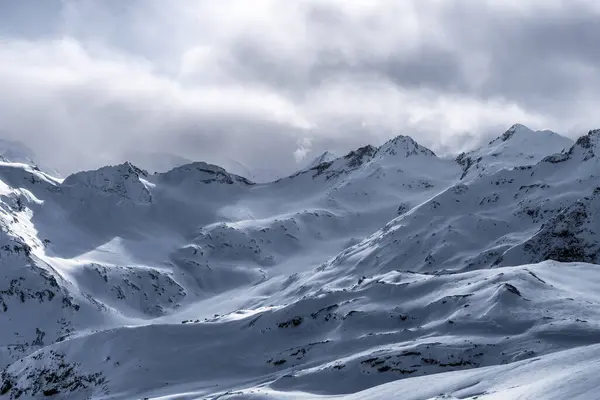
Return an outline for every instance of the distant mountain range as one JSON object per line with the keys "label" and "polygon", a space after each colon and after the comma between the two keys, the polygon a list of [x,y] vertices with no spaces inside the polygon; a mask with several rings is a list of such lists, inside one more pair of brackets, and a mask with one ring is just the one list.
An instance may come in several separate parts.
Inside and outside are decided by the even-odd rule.
{"label": "distant mountain range", "polygon": [[482,148],[450,158],[440,157],[408,136],[398,136],[378,147],[366,145],[339,157],[328,151],[289,176],[258,177],[236,161],[220,166],[165,154],[136,155],[137,160],[58,178],[52,170],[35,164],[34,155],[24,146],[4,141],[0,147],[0,254],[0,399],[324,399],[328,398],[477,399],[499,398],[596,399],[595,377],[600,371],[600,130],[592,130],[575,141],[549,131],[533,131],[518,123]]}

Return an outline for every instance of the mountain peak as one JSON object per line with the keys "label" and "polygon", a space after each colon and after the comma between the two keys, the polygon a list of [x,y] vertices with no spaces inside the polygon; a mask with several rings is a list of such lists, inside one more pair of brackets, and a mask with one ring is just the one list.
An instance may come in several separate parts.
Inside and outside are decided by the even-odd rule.
{"label": "mountain peak", "polygon": [[131,175],[138,177],[148,177],[148,172],[136,166],[128,161],[126,161],[120,164],[104,166],[98,169],[78,172],[70,175],[64,180],[65,184],[97,175],[109,176],[110,175],[115,176],[119,175],[127,178]]}
{"label": "mountain peak", "polygon": [[490,145],[494,143],[501,142],[505,142],[512,138],[516,134],[529,134],[535,132],[521,123],[514,124],[500,136],[493,140],[489,142]]}
{"label": "mountain peak", "polygon": [[303,169],[308,170],[309,170],[318,166],[324,163],[328,163],[332,162],[338,158],[339,157],[335,154],[329,151],[325,151],[320,155],[315,158]]}
{"label": "mountain peak", "polygon": [[194,162],[192,163],[183,165],[175,168],[165,173],[158,174],[159,178],[165,181],[180,183],[184,181],[191,180],[195,182],[208,183],[216,182],[230,184],[237,183],[235,182],[251,185],[254,183],[245,178],[228,172],[222,167],[204,162]]}
{"label": "mountain peak", "polygon": [[527,147],[519,150],[527,150],[526,148],[532,146],[532,145],[536,147],[543,144],[547,141],[551,141],[569,147],[573,144],[572,140],[565,137],[555,132],[548,130],[533,130],[521,124],[515,124],[497,138],[489,142],[488,145],[502,145],[502,143],[510,141],[514,146],[522,147]]}
{"label": "mountain peak", "polygon": [[63,185],[78,191],[77,188],[91,190],[95,192],[102,192],[108,194],[112,194],[138,202],[147,203],[152,202],[152,196],[142,179],[148,177],[148,172],[135,166],[131,162],[127,161],[122,164],[107,166],[95,170],[78,172],[69,176],[63,181]]}
{"label": "mountain peak", "polygon": [[349,171],[359,167],[375,159],[376,158],[380,160],[387,156],[398,156],[407,158],[413,156],[422,155],[436,157],[435,153],[429,149],[418,144],[415,140],[408,136],[399,135],[383,144],[379,147],[368,145],[364,146],[350,152],[341,158],[336,158],[331,152],[325,152],[311,163],[312,167],[304,170],[317,170],[316,176],[320,175],[328,171],[329,177],[338,175],[344,171]]}
{"label": "mountain peak", "polygon": [[395,155],[401,154],[407,157],[417,155],[435,156],[435,153],[429,149],[417,143],[411,136],[399,135],[385,143],[378,149],[378,153],[382,154]]}
{"label": "mountain peak", "polygon": [[178,166],[167,172],[179,170],[189,171],[190,170],[205,170],[215,172],[227,172],[224,168],[217,165],[208,163],[203,161],[194,161],[196,162],[187,163],[183,165]]}
{"label": "mountain peak", "polygon": [[549,154],[553,154],[573,145],[572,140],[549,130],[534,131],[521,124],[515,124],[504,133],[481,148],[460,155],[455,159],[463,168],[462,179],[469,175],[474,178],[503,169],[509,169],[519,166],[534,164],[544,159]]}

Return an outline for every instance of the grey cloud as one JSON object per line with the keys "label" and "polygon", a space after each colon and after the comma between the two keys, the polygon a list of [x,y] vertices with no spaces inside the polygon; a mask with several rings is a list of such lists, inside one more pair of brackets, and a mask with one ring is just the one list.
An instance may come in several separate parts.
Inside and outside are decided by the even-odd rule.
{"label": "grey cloud", "polygon": [[445,11],[449,17],[445,20],[449,35],[454,36],[462,45],[461,51],[466,54],[482,54],[487,61],[489,70],[488,76],[479,87],[473,88],[472,93],[482,98],[501,96],[530,109],[545,113],[554,113],[561,110],[566,115],[570,107],[586,96],[589,88],[600,84],[600,75],[595,67],[600,61],[600,52],[594,43],[600,35],[600,15],[593,2],[574,1],[560,8],[540,9],[527,13],[510,10],[499,11],[491,9],[483,3],[476,4],[452,3]]}
{"label": "grey cloud", "polygon": [[600,123],[595,113],[600,97],[593,89],[600,86],[599,56],[595,41],[600,35],[598,8],[594,1],[446,1],[426,0],[399,2],[381,0],[368,3],[304,0],[285,4],[272,0],[238,1],[104,1],[50,0],[34,12],[20,2],[0,2],[0,84],[10,96],[0,97],[0,129],[7,138],[20,138],[53,163],[66,170],[95,167],[108,162],[117,162],[133,152],[167,151],[193,159],[234,158],[253,168],[276,167],[288,172],[298,167],[293,157],[299,143],[311,143],[308,159],[329,148],[339,154],[367,143],[379,144],[394,134],[408,134],[440,153],[459,151],[500,132],[515,122],[571,133]]}
{"label": "grey cloud", "polygon": [[[250,43],[246,41],[233,46],[233,62],[227,66],[240,79],[252,80],[271,85],[292,95],[300,95],[334,79],[342,77],[360,80],[366,77],[383,79],[404,88],[428,88],[447,91],[465,91],[467,86],[458,55],[433,46],[421,48],[409,59],[392,54],[382,60],[373,60],[368,53],[356,59],[348,60],[342,52],[334,49],[319,50],[312,65],[302,65],[302,61],[278,58],[275,49],[271,50],[263,43]],[[295,68],[289,67],[296,64]]]}
{"label": "grey cloud", "polygon": [[[422,87],[444,92],[453,91],[460,92],[483,99],[497,96],[507,98],[519,104],[552,113],[554,107],[562,107],[600,78],[594,67],[600,63],[600,51],[596,45],[600,32],[600,16],[590,3],[573,1],[572,5],[550,10],[542,9],[533,13],[520,13],[515,10],[498,10],[484,2],[444,2],[438,11],[438,24],[455,45],[450,50],[432,40],[425,40],[418,49],[409,55],[391,52],[386,57],[374,58],[370,49],[362,47],[360,42],[350,43],[351,54],[344,53],[345,48],[337,48],[329,42],[334,32],[351,32],[357,25],[349,22],[339,8],[324,4],[316,4],[309,8],[304,23],[315,44],[313,60],[288,59],[277,54],[277,48],[271,48],[269,38],[242,37],[232,48],[235,62],[232,68],[241,78],[259,80],[280,88],[289,88],[295,93],[321,85],[332,78],[347,75],[356,77],[376,75],[403,88]],[[474,55],[487,60],[487,78],[479,85],[473,85],[466,59]],[[403,36],[400,32],[388,31],[400,48],[413,38]],[[372,19],[366,18],[359,25],[377,24]]]}
{"label": "grey cloud", "polygon": [[[296,30],[290,29],[278,33],[287,36],[301,35],[305,37],[297,41],[289,40],[296,47],[294,52],[282,51],[280,41],[268,35],[241,35],[232,42],[226,58],[221,66],[240,79],[256,81],[276,87],[292,96],[304,93],[340,77],[357,80],[379,78],[404,88],[428,88],[447,91],[466,91],[467,82],[461,66],[461,54],[446,48],[425,34],[423,38],[417,39],[403,34],[402,30],[396,30],[393,25],[383,27],[391,29],[386,32],[377,25],[382,23],[391,24],[380,15],[368,15],[351,18],[337,5],[320,2],[309,2],[299,12],[302,29]],[[386,42],[383,50],[376,49],[378,36]],[[415,41],[419,42],[418,48],[407,50]]]}

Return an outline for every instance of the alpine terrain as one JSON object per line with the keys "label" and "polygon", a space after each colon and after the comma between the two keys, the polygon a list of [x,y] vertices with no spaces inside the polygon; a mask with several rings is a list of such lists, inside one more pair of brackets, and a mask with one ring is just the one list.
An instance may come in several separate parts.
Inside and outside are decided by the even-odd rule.
{"label": "alpine terrain", "polygon": [[399,136],[378,147],[367,145],[340,157],[327,152],[293,175],[263,184],[215,165],[164,157],[161,163],[176,166],[166,172],[151,173],[129,162],[61,177],[33,161],[34,156],[12,143],[0,143],[0,224],[0,399],[412,399],[599,399],[600,358],[600,130],[592,130],[575,141],[549,131],[533,131],[519,124],[481,148],[452,158],[441,158],[408,136]]}

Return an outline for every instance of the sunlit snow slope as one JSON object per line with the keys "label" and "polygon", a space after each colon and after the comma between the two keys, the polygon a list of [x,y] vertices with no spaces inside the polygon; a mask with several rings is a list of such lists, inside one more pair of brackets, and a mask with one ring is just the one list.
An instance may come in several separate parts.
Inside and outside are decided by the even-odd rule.
{"label": "sunlit snow slope", "polygon": [[204,162],[183,164],[167,172],[151,174],[128,162],[56,179],[23,159],[0,161],[0,391],[1,399],[268,399],[385,398],[420,399],[597,399],[596,379],[600,363],[600,131],[591,131],[574,142],[550,131],[534,131],[517,124],[488,145],[452,160],[439,157],[407,136],[398,136],[380,147],[366,146],[337,158],[328,152],[294,175],[263,185]]}

